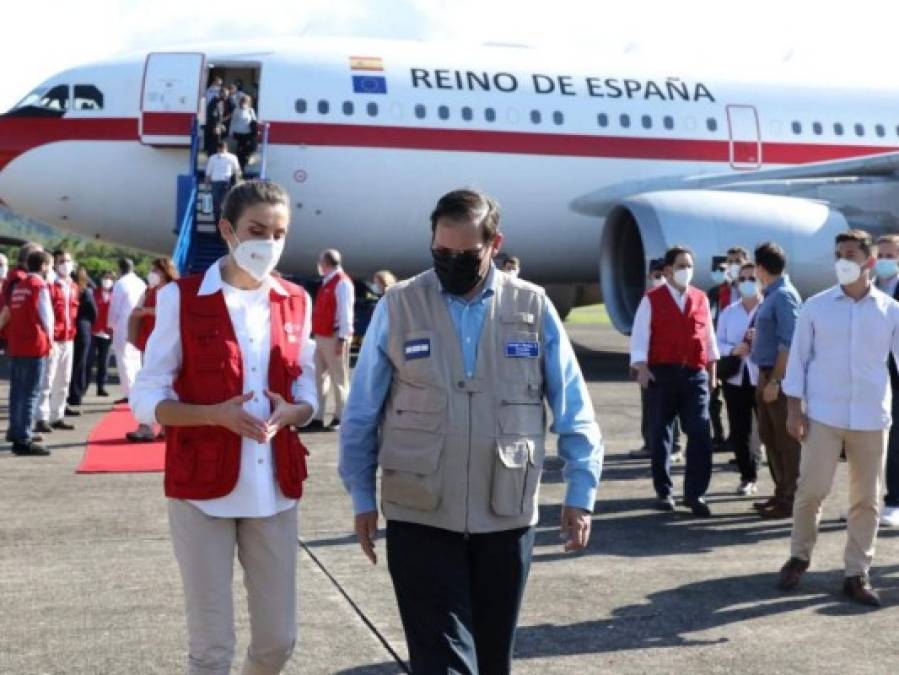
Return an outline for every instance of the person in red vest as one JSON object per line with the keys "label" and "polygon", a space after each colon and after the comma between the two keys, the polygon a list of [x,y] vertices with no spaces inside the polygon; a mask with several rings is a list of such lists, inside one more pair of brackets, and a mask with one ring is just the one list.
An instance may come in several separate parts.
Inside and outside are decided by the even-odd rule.
{"label": "person in red vest", "polygon": [[[167,257],[161,257],[152,261],[147,280],[148,286],[140,303],[132,312],[131,319],[137,323],[136,339],[134,345],[143,355],[149,338],[155,326],[155,311],[158,291],[170,282],[177,280],[179,276],[172,260]],[[135,431],[127,432],[125,437],[131,442],[150,442],[156,440],[156,433],[152,425],[140,423]]]}
{"label": "person in red vest", "polygon": [[[316,341],[315,364],[317,377],[318,407],[317,417],[309,426],[308,431],[334,430],[338,429],[349,390],[349,366],[350,344],[353,334],[354,289],[352,279],[343,271],[340,251],[330,249],[321,253],[318,264],[319,272],[323,276],[322,284],[316,296],[312,320],[312,332]],[[327,397],[332,385],[335,393],[335,410],[330,424],[325,428],[324,419]]]}
{"label": "person in red vest", "polygon": [[711,511],[703,498],[711,479],[712,449],[709,413],[709,383],[715,381],[715,365],[719,355],[708,299],[704,292],[690,285],[694,269],[694,254],[686,247],[676,246],[664,253],[663,272],[666,283],[647,292],[637,310],[631,336],[631,367],[635,370],[641,387],[647,390],[647,411],[649,419],[649,440],[653,481],[657,496],[656,508],[672,512],[676,507],[672,496],[671,463],[671,434],[667,432],[676,416],[686,436],[686,472],[684,484],[684,503],[697,517],[708,517]]}
{"label": "person in red vest", "polygon": [[8,304],[0,312],[0,328],[7,328],[8,352],[10,360],[9,427],[7,437],[12,443],[12,452],[18,455],[47,456],[51,452],[38,443],[39,438],[32,433],[32,425],[47,359],[50,352],[53,338],[53,321],[52,304],[45,280],[51,265],[51,258],[45,251],[32,249],[26,261],[26,276],[17,280]]}
{"label": "person in red vest", "polygon": [[[43,250],[42,246],[35,242],[26,242],[18,249],[16,268],[2,270],[0,285],[0,310],[8,305],[13,291],[17,283],[28,276],[27,267],[27,259],[32,251]],[[6,342],[6,329],[0,329],[0,343]]]}
{"label": "person in red vest", "polygon": [[251,635],[243,675],[279,674],[292,653],[296,639],[297,504],[307,473],[306,450],[293,428],[306,424],[315,412],[314,345],[310,340],[309,298],[303,289],[273,276],[288,233],[290,208],[289,194],[275,183],[250,179],[232,188],[226,197],[218,227],[231,252],[208,268],[205,274],[189,276],[161,288],[157,296],[156,325],[147,342],[143,364],[130,395],[130,405],[139,422],[166,426],[165,488],[173,546],[182,576],[187,617],[190,673],[229,673],[235,645],[232,592],[234,554],[236,549],[247,589]]}
{"label": "person in red vest", "polygon": [[40,432],[50,432],[54,429],[69,430],[76,428],[64,419],[65,416],[77,416],[81,413],[67,408],[67,401],[73,366],[74,343],[77,327],[76,322],[79,304],[79,290],[71,277],[74,267],[73,257],[66,249],[56,249],[53,254],[56,277],[49,287],[54,314],[54,338],[53,345],[44,374],[42,388],[35,429]]}
{"label": "person in red vest", "polygon": [[88,383],[91,378],[91,369],[96,365],[97,372],[96,377],[97,397],[108,397],[109,395],[105,388],[107,380],[109,357],[112,340],[111,333],[108,328],[108,322],[109,310],[114,282],[114,274],[108,271],[102,274],[99,286],[93,289],[95,303],[97,308],[97,317],[92,327],[92,334],[91,345],[88,360]]}

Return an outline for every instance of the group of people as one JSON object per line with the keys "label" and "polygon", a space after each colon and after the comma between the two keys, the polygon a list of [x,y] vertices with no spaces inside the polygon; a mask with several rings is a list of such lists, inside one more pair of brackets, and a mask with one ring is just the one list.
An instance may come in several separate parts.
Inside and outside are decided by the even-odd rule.
{"label": "group of people", "polygon": [[211,156],[217,152],[220,143],[228,144],[229,139],[233,140],[237,159],[241,170],[245,168],[256,146],[257,120],[252,98],[244,89],[243,81],[237,80],[226,86],[221,77],[214,77],[206,92],[206,109],[204,129],[204,147],[207,155]]}
{"label": "group of people", "polygon": [[[119,278],[106,271],[95,284],[84,268],[77,268],[71,252],[62,248],[47,253],[38,243],[28,242],[20,247],[15,268],[7,269],[6,257],[0,257],[0,326],[10,364],[9,421],[6,437],[16,455],[47,456],[51,453],[43,443],[45,436],[57,430],[72,430],[76,426],[68,420],[81,416],[80,407],[96,368],[96,394],[101,397],[110,396],[106,389],[110,352],[114,351],[120,379],[125,397],[116,403],[126,402],[129,389],[140,366],[140,350],[152,328],[154,287],[178,277],[167,257],[154,260],[149,275],[150,288],[135,274],[133,262],[128,259],[119,260]],[[141,428],[128,434],[129,440],[149,440],[150,430]]]}
{"label": "group of people", "polygon": [[[881,602],[869,579],[878,524],[899,527],[899,377],[896,366],[899,342],[899,235],[883,235],[875,243],[867,232],[849,229],[835,239],[835,286],[803,302],[787,275],[787,255],[776,242],[766,242],[755,248],[753,260],[742,246],[731,247],[712,275],[716,285],[706,293],[692,285],[695,257],[687,247],[675,246],[651,266],[649,287],[637,310],[631,338],[630,364],[643,391],[656,509],[675,511],[671,473],[675,421],[679,421],[687,439],[683,503],[698,518],[712,515],[704,496],[711,479],[713,440],[717,426],[721,442],[733,451],[741,478],[737,493],[746,496],[756,494],[760,454],[750,441],[754,420],[775,487],[772,496],[753,505],[761,518],[793,520],[791,555],[781,571],[779,586],[786,590],[796,588],[811,559],[823,500],[828,495],[841,454],[848,461],[850,477],[844,592],[852,601],[875,606]],[[725,440],[721,422],[714,424],[714,390],[722,390],[730,429]],[[881,504],[881,483],[886,481],[886,496]]]}

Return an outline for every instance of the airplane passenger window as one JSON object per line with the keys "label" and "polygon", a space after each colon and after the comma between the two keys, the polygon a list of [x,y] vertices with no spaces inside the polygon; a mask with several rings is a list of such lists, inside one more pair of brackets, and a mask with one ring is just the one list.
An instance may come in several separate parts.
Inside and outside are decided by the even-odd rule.
{"label": "airplane passenger window", "polygon": [[560,111],[553,111],[553,120],[554,124],[558,125],[562,125],[564,122],[564,114]]}
{"label": "airplane passenger window", "polygon": [[343,113],[348,116],[352,115],[354,112],[354,105],[352,101],[344,101],[342,107]]}
{"label": "airplane passenger window", "polygon": [[711,132],[717,131],[718,125],[717,120],[710,116],[707,120],[707,129]]}
{"label": "airplane passenger window", "polygon": [[836,122],[833,126],[835,135],[843,135],[844,131],[844,128],[842,124],[838,122]]}
{"label": "airplane passenger window", "polygon": [[532,110],[530,113],[530,118],[533,124],[541,124],[541,114],[539,110]]}
{"label": "airplane passenger window", "polygon": [[378,116],[378,104],[375,102],[369,102],[366,107],[367,114],[372,117]]}
{"label": "airplane passenger window", "polygon": [[318,112],[323,115],[329,113],[329,102],[326,100],[319,100],[317,107]]}
{"label": "airplane passenger window", "polygon": [[295,109],[297,113],[301,114],[305,114],[307,111],[307,103],[305,99],[297,99],[295,102]]}
{"label": "airplane passenger window", "polygon": [[856,135],[860,137],[865,135],[864,125],[860,123],[856,123],[854,127],[854,128]]}
{"label": "airplane passenger window", "polygon": [[414,109],[416,118],[420,119],[424,119],[426,116],[426,107],[422,104],[417,104]]}
{"label": "airplane passenger window", "polygon": [[674,128],[674,121],[673,117],[669,116],[665,116],[663,119],[663,124],[666,130],[671,130]]}
{"label": "airplane passenger window", "polygon": [[103,94],[96,86],[92,85],[74,85],[73,110],[101,110],[103,107]]}
{"label": "airplane passenger window", "polygon": [[883,124],[876,124],[875,127],[875,132],[878,137],[884,137],[886,132],[885,133],[885,128]]}
{"label": "airplane passenger window", "polygon": [[650,129],[652,126],[652,119],[650,115],[643,115],[641,118],[641,124],[644,129]]}
{"label": "airplane passenger window", "polygon": [[798,121],[793,121],[791,126],[794,134],[801,134],[802,132],[802,126],[800,122]]}
{"label": "airplane passenger window", "polygon": [[625,114],[621,114],[619,118],[620,125],[624,128],[628,128],[630,125],[630,120],[629,115]]}
{"label": "airplane passenger window", "polygon": [[461,108],[461,115],[464,121],[472,121],[473,117],[473,110],[469,107],[466,106]]}
{"label": "airplane passenger window", "polygon": [[496,118],[496,114],[495,109],[491,108],[485,108],[485,120],[489,122],[494,122]]}
{"label": "airplane passenger window", "polygon": [[607,127],[609,123],[609,119],[607,113],[598,113],[597,116],[597,124],[601,127]]}
{"label": "airplane passenger window", "polygon": [[438,116],[441,120],[445,120],[449,119],[450,114],[449,107],[445,105],[438,106]]}
{"label": "airplane passenger window", "polygon": [[815,121],[812,125],[813,134],[820,135],[823,133],[823,125],[819,122]]}

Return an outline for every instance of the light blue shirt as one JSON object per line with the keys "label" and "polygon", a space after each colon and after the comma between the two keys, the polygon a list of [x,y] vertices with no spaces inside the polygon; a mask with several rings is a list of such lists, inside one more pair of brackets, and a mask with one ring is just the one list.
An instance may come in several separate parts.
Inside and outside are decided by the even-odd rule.
{"label": "light blue shirt", "polygon": [[862,431],[887,429],[891,423],[891,399],[887,361],[889,354],[899,352],[899,304],[872,285],[868,294],[857,302],[845,294],[839,285],[811,297],[800,311],[789,355],[786,376],[782,384],[783,391],[788,396],[804,400],[808,418],[836,428]]}
{"label": "light blue shirt", "polygon": [[[565,462],[563,476],[567,484],[565,504],[592,511],[602,467],[603,449],[599,428],[595,421],[591,400],[570,342],[554,307],[548,300],[544,323],[544,389],[554,418],[550,430],[558,435],[558,452]],[[392,382],[393,368],[388,355],[388,314],[385,302],[379,302],[371,319],[353,376],[349,397],[341,418],[339,474],[352,498],[355,513],[376,511],[376,481],[379,429],[384,404]],[[462,348],[464,364],[468,377],[473,375],[477,360],[478,343],[488,304],[494,294],[495,269],[491,269],[481,294],[471,300],[443,293]]]}

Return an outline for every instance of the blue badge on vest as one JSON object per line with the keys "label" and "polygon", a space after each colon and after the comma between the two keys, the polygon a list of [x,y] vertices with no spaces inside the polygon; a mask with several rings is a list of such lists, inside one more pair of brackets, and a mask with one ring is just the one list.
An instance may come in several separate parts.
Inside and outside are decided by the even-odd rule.
{"label": "blue badge on vest", "polygon": [[417,359],[426,358],[430,357],[431,351],[431,344],[429,338],[422,338],[420,339],[406,341],[404,345],[404,353],[407,361]]}
{"label": "blue badge on vest", "polygon": [[537,358],[539,355],[539,342],[512,341],[506,343],[506,357],[511,358]]}

